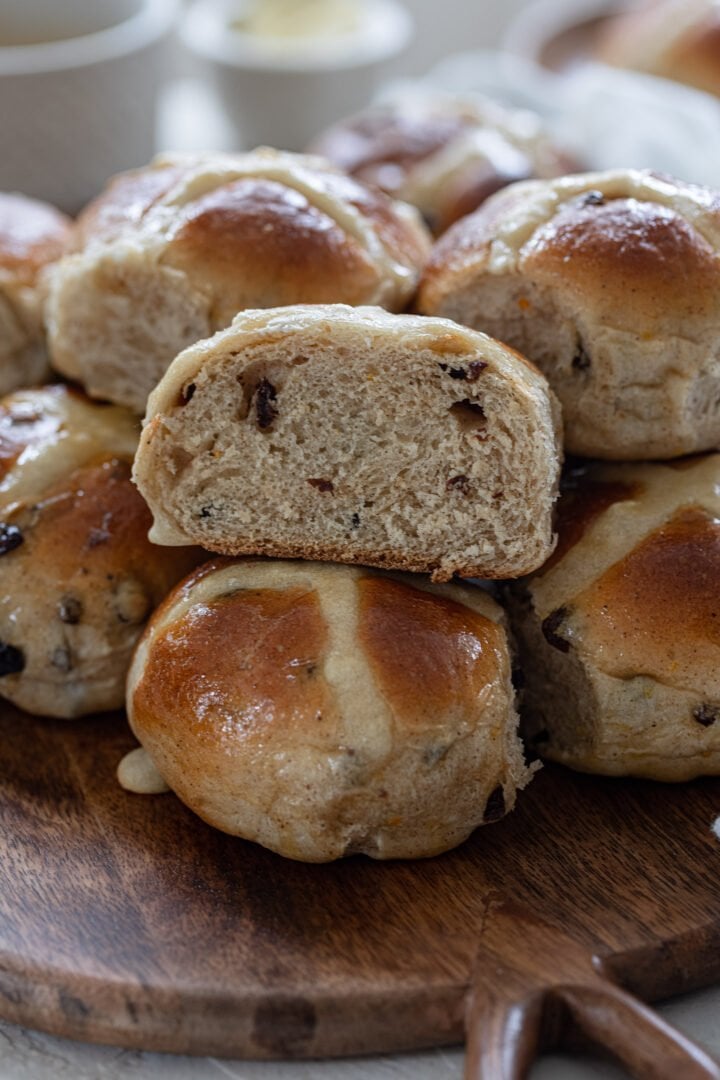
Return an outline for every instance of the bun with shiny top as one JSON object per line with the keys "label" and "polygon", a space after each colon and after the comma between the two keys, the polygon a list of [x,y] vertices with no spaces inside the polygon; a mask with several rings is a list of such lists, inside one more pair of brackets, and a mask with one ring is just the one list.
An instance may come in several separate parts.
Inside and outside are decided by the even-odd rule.
{"label": "bun with shiny top", "polygon": [[617,170],[514,185],[492,197],[481,209],[450,230],[436,245],[419,291],[418,308],[426,314],[441,315],[487,332],[520,350],[544,372],[563,405],[566,451],[583,456],[622,460],[669,458],[712,448],[720,443],[720,193],[634,169]]}
{"label": "bun with shiny top", "polygon": [[551,177],[577,170],[574,162],[557,148],[543,130],[539,118],[529,111],[506,109],[493,101],[447,94],[421,94],[413,92],[383,105],[373,106],[332,126],[315,139],[310,150],[325,156],[357,178],[376,185],[389,194],[417,206],[435,234],[441,234],[455,221],[476,209],[491,194],[510,183],[534,177]]}
{"label": "bun with shiny top", "polygon": [[78,220],[79,250],[61,262],[53,275],[48,312],[52,364],[63,374],[82,383],[91,396],[107,399],[143,413],[148,395],[179,351],[229,324],[242,309],[315,302],[373,303],[400,310],[410,301],[429,248],[429,237],[416,211],[347,176],[322,159],[264,149],[241,155],[163,156],[144,169],[118,176]]}
{"label": "bun with shiny top", "polygon": [[198,563],[198,553],[185,548],[169,551],[149,543],[150,513],[129,477],[139,432],[136,418],[125,409],[94,404],[78,392],[59,385],[13,393],[0,403],[0,695],[33,714],[73,717],[123,706],[124,683],[133,647],[149,614],[181,576]]}
{"label": "bun with shiny top", "polygon": [[460,844],[479,824],[503,817],[531,776],[517,736],[508,646],[501,609],[478,587],[431,586],[426,579],[327,564],[254,560],[217,560],[200,568],[173,591],[152,619],[136,651],[128,681],[128,713],[131,726],[166,782],[191,809],[216,828],[257,842],[288,858],[318,863],[361,852],[380,859],[428,857]]}

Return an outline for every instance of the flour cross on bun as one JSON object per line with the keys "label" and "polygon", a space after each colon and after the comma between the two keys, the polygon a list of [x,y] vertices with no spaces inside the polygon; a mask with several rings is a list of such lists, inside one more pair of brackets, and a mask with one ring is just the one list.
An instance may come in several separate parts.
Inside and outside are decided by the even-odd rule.
{"label": "flour cross on bun", "polygon": [[78,250],[61,262],[54,272],[48,310],[52,363],[62,374],[82,382],[89,394],[144,412],[147,397],[178,351],[228,325],[240,309],[318,302],[373,303],[395,310],[405,307],[413,295],[431,241],[415,210],[344,174],[321,158],[262,149],[242,155],[161,156],[146,168],[118,176],[78,220]]}
{"label": "flour cross on bun", "polygon": [[224,554],[259,554],[346,562],[432,573],[439,582],[453,576],[514,577],[540,565],[553,549],[551,514],[560,467],[556,404],[542,375],[519,355],[491,339],[445,320],[390,314],[380,309],[309,305],[239,314],[230,328],[186,350],[174,362],[149,400],[147,420],[134,466],[136,482],[154,514],[153,541],[166,544],[196,544]]}
{"label": "flour cross on bun", "polygon": [[613,171],[516,184],[491,197],[480,210],[452,228],[436,245],[419,291],[418,306],[423,313],[448,317],[496,336],[524,353],[542,369],[562,403],[567,451],[583,456],[621,460],[670,458],[715,447],[720,441],[720,193],[635,169]]}

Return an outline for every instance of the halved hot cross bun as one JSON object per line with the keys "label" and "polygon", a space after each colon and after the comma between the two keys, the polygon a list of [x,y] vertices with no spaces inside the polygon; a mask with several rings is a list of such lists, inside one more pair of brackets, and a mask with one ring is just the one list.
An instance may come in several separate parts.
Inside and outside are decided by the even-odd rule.
{"label": "halved hot cross bun", "polygon": [[230,328],[180,354],[149,400],[147,421],[135,463],[135,478],[154,515],[153,540],[166,544],[196,544],[224,554],[261,554],[355,563],[432,573],[436,581],[453,576],[513,577],[535,568],[546,559],[553,547],[551,512],[556,493],[560,454],[556,404],[543,376],[519,355],[487,337],[443,320],[390,314],[380,309],[309,305],[239,314]]}

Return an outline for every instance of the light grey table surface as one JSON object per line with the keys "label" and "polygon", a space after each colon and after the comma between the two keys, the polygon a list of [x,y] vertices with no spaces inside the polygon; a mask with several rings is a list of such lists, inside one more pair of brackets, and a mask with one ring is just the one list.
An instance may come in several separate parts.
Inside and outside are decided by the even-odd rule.
{"label": "light grey table surface", "polygon": [[[170,1055],[145,1053],[81,1044],[0,1023],[0,1080],[224,1080],[375,1080],[459,1080],[462,1075],[462,1053],[458,1048],[416,1054],[296,1063],[227,1061],[213,1058],[198,1059]],[[720,986],[670,1001],[659,1008],[662,1015],[720,1059]],[[532,1070],[531,1080],[614,1080],[624,1074],[610,1064],[551,1055]]]}

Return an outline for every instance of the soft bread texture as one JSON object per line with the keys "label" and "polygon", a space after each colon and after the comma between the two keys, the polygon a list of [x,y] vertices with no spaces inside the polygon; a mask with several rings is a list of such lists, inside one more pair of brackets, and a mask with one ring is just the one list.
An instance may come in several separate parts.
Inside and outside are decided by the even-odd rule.
{"label": "soft bread texture", "polygon": [[0,402],[0,695],[32,713],[67,718],[122,707],[130,656],[148,615],[175,583],[198,562],[198,553],[183,548],[170,552],[147,541],[150,513],[130,480],[130,467],[139,435],[137,419],[124,409],[90,403],[84,396],[60,385],[16,392]]}
{"label": "soft bread texture", "polygon": [[16,194],[0,193],[0,394],[42,382],[50,372],[44,338],[43,307],[45,291],[43,270],[64,253],[69,244],[71,229],[70,220],[48,204]]}
{"label": "soft bread texture", "polygon": [[376,185],[389,194],[417,206],[434,232],[441,233],[456,220],[476,209],[489,195],[512,182],[535,177],[552,177],[571,171],[572,162],[551,141],[544,132],[539,118],[528,111],[507,109],[490,100],[442,94],[420,95],[416,91],[385,104],[372,107],[333,126],[315,139],[310,149],[328,158],[359,179]]}
{"label": "soft bread texture", "polygon": [[524,708],[528,738],[543,756],[585,771],[679,782],[720,770],[720,453],[670,464],[590,466],[559,500],[559,546],[548,564],[532,577],[514,587],[513,620],[526,681]]}
{"label": "soft bread texture", "polygon": [[514,577],[542,564],[553,547],[551,515],[559,471],[557,412],[545,379],[524,359],[491,339],[442,320],[334,305],[245,312],[227,330],[188,349],[177,358],[148,402],[148,415],[135,463],[135,480],[155,515],[151,539],[161,544],[196,544],[224,554],[261,554],[363,564],[432,573],[439,582],[453,576]]}
{"label": "soft bread texture", "polygon": [[605,63],[638,70],[678,81],[720,96],[720,6],[716,0],[647,0],[608,20],[599,41],[596,57]]}
{"label": "soft bread texture", "polygon": [[418,307],[423,313],[445,316],[488,332],[523,352],[545,372],[563,407],[566,451],[596,458],[637,460],[672,457],[713,448],[720,440],[720,194],[647,172],[619,170],[514,185],[492,197],[481,209],[450,230],[436,245],[420,289]]}
{"label": "soft bread texture", "polygon": [[128,680],[128,714],[131,726],[168,785],[209,824],[293,858],[318,863],[360,852],[379,859],[429,857],[459,844],[482,822],[496,820],[513,807],[516,793],[533,775],[524,763],[513,702],[508,645],[501,609],[480,588],[429,585],[426,579],[327,564],[253,560],[216,560],[202,567],[175,589],[153,618],[135,653]]}
{"label": "soft bread texture", "polygon": [[78,221],[78,251],[61,262],[53,274],[48,309],[49,337],[53,364],[60,372],[81,382],[92,396],[108,399],[142,413],[148,396],[178,351],[226,326],[241,309],[316,302],[374,303],[401,310],[413,296],[430,239],[416,211],[347,176],[322,159],[264,149],[243,155],[162,156],[145,169],[119,176]]}

